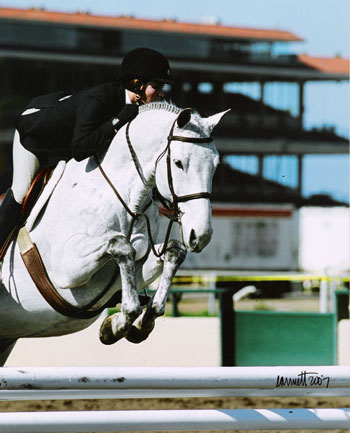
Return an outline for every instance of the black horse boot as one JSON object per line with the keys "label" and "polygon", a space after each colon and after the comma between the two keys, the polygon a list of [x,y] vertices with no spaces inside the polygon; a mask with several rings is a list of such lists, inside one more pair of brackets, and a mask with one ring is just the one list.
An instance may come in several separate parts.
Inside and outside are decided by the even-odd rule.
{"label": "black horse boot", "polygon": [[18,203],[15,199],[13,195],[12,189],[8,189],[4,198],[0,206],[0,253],[6,248],[12,237],[14,230],[19,222],[20,221],[21,211],[22,205]]}

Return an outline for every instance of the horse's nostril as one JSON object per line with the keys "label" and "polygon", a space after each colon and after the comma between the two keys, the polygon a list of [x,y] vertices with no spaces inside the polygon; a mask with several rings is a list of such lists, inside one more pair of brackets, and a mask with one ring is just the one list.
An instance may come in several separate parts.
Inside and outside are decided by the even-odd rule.
{"label": "horse's nostril", "polygon": [[195,246],[196,246],[197,243],[196,234],[194,230],[195,229],[192,229],[190,235],[190,237],[189,242],[192,247]]}

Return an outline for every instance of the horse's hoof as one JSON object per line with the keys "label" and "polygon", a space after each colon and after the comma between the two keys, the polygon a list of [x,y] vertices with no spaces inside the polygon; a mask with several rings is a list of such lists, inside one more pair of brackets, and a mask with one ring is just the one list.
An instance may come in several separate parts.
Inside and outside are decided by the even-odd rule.
{"label": "horse's hoof", "polygon": [[107,316],[109,317],[106,317],[102,324],[100,328],[100,332],[99,337],[101,342],[106,345],[110,345],[115,343],[124,337],[124,335],[120,336],[115,336],[112,330],[112,316]]}
{"label": "horse's hoof", "polygon": [[131,327],[128,333],[125,338],[130,342],[138,344],[146,340],[154,328],[155,324],[154,320],[150,321],[145,321],[145,317],[140,316]]}
{"label": "horse's hoof", "polygon": [[146,334],[139,329],[135,326],[132,326],[129,331],[126,337],[125,337],[129,342],[137,344],[142,342],[148,338],[149,333]]}

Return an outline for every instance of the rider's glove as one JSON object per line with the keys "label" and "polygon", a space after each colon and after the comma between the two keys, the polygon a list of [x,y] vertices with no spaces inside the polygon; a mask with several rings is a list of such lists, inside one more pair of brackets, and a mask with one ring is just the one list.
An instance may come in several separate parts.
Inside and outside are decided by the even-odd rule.
{"label": "rider's glove", "polygon": [[113,126],[116,133],[117,133],[120,128],[124,125],[132,120],[137,116],[139,107],[137,105],[131,104],[126,104],[124,107],[112,121]]}

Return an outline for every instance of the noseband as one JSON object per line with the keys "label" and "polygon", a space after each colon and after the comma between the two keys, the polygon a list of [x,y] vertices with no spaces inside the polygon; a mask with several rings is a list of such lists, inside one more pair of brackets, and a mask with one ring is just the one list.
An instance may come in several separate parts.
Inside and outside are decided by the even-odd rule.
{"label": "noseband", "polygon": [[[130,239],[131,234],[135,220],[142,216],[145,218],[152,250],[156,257],[160,257],[165,253],[173,222],[177,222],[181,224],[181,212],[178,205],[179,203],[202,198],[207,199],[211,198],[210,192],[201,192],[178,196],[175,192],[173,181],[171,165],[171,145],[172,141],[179,141],[193,143],[208,143],[213,141],[213,137],[197,137],[175,136],[173,134],[177,119],[174,120],[167,139],[167,145],[160,155],[156,158],[155,168],[157,168],[158,164],[164,155],[166,154],[167,177],[169,190],[173,201],[169,205],[167,200],[157,191],[156,196],[165,208],[172,211],[172,215],[162,213],[170,219],[165,239],[162,250],[158,253],[155,249],[153,238],[151,232],[151,228],[149,219],[145,212],[152,201],[148,203],[146,207],[140,212],[133,212],[127,205],[121,196],[104,171],[95,154],[94,156],[97,166],[127,212],[132,217],[132,221],[129,232],[128,237]],[[131,155],[133,161],[141,181],[145,184],[145,180],[136,154],[131,142],[129,134],[129,129],[131,122],[128,122],[126,129],[126,139]]]}

